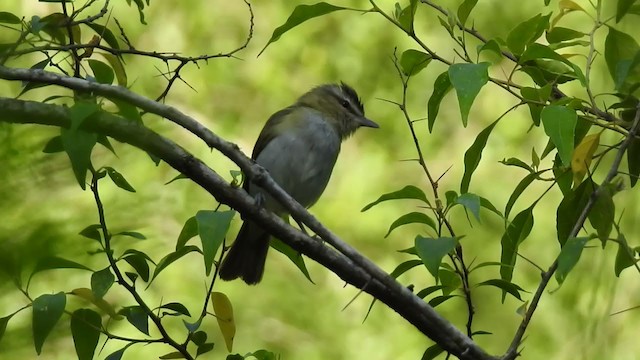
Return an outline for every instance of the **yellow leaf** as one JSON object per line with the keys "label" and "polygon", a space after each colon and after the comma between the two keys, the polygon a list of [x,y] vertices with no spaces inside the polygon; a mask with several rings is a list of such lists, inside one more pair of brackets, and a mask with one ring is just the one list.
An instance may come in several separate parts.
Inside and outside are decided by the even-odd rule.
{"label": "yellow leaf", "polygon": [[565,9],[571,11],[583,11],[584,13],[584,9],[579,5],[573,1],[569,0],[561,0],[559,3],[559,8],[563,10]]}
{"label": "yellow leaf", "polygon": [[236,329],[232,305],[228,298],[225,294],[218,292],[211,292],[211,298],[212,306],[216,317],[228,351],[232,352],[233,340],[235,335]]}
{"label": "yellow leaf", "polygon": [[571,167],[573,174],[573,183],[574,187],[580,184],[587,172],[592,160],[593,155],[599,144],[600,137],[600,133],[585,136],[579,145],[574,150],[571,162]]}
{"label": "yellow leaf", "polygon": [[78,288],[71,291],[71,294],[75,295],[84,299],[90,302],[100,309],[102,310],[115,320],[122,320],[124,316],[116,314],[115,310],[112,305],[111,305],[103,299],[95,298],[92,291],[87,288]]}

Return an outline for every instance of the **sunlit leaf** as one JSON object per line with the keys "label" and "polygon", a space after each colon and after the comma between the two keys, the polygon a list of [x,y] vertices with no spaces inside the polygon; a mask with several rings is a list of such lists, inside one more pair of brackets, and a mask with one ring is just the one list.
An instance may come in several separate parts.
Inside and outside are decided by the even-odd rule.
{"label": "sunlit leaf", "polygon": [[575,110],[564,106],[554,105],[549,105],[542,110],[541,117],[545,132],[554,144],[557,149],[563,164],[568,167],[571,165],[571,160],[574,147],[574,136],[577,120],[577,116]]}
{"label": "sunlit leaf", "polygon": [[97,298],[94,295],[91,289],[85,288],[78,288],[71,291],[71,294],[75,295],[84,299],[90,302],[106,313],[112,318],[118,320],[122,318],[121,316],[117,315],[113,307],[103,299]]}
{"label": "sunlit leaf", "polygon": [[471,193],[464,193],[456,198],[456,203],[463,206],[473,214],[476,220],[480,221],[480,209],[481,205],[480,202],[480,198],[478,195]]}
{"label": "sunlit leaf", "polygon": [[195,216],[198,227],[198,233],[201,240],[206,272],[208,276],[212,268],[215,256],[225,237],[230,225],[231,221],[235,215],[235,211],[216,211],[202,210],[197,212]]}
{"label": "sunlit leaf", "polygon": [[555,43],[571,40],[578,38],[584,37],[586,34],[585,33],[568,28],[560,27],[554,27],[546,33],[546,39],[550,44]]}
{"label": "sunlit leaf", "polygon": [[467,20],[469,15],[475,6],[477,4],[478,0],[464,0],[462,4],[458,7],[457,13],[459,21],[464,25],[465,24]]}
{"label": "sunlit leaf", "polygon": [[410,49],[403,52],[401,56],[400,63],[402,69],[405,75],[410,76],[416,75],[428,65],[432,58],[429,54],[414,49]]}
{"label": "sunlit leaf", "polygon": [[571,168],[574,176],[573,181],[574,186],[578,186],[586,174],[590,166],[594,154],[599,144],[600,136],[600,132],[586,136],[574,150],[571,162]]}
{"label": "sunlit leaf", "polygon": [[469,112],[474,101],[480,90],[489,81],[488,70],[490,64],[487,62],[476,64],[470,64],[466,63],[454,64],[449,67],[449,78],[453,87],[456,91],[457,96],[462,118],[463,126],[467,126]]}
{"label": "sunlit leaf", "polygon": [[227,350],[231,353],[233,345],[233,341],[236,331],[234,316],[231,302],[225,294],[218,292],[211,292],[211,303],[220,329],[224,339]]}
{"label": "sunlit leaf", "polygon": [[455,249],[457,242],[457,238],[447,237],[443,237],[435,239],[433,238],[426,238],[419,235],[415,239],[415,247],[418,255],[428,270],[434,277],[437,281],[438,277],[438,273],[443,257]]}
{"label": "sunlit leaf", "polygon": [[183,247],[187,242],[189,240],[197,235],[198,235],[198,223],[196,220],[195,215],[186,221],[178,237],[176,245],[176,251]]}
{"label": "sunlit leaf", "polygon": [[508,34],[506,42],[508,47],[514,54],[518,55],[522,54],[527,46],[532,43],[540,37],[549,25],[550,14],[544,16],[541,14],[537,14],[537,15],[519,24]]}

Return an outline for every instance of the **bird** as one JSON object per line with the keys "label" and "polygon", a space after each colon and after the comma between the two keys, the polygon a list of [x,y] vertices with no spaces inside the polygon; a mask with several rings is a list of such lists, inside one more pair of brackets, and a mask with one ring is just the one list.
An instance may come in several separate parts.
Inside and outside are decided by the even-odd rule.
{"label": "bird", "polygon": [[[363,104],[355,90],[344,82],[321,85],[313,88],[298,98],[294,104],[276,112],[268,119],[258,137],[253,150],[252,159],[266,170],[277,184],[302,206],[309,208],[320,198],[328,183],[339,153],[342,141],[348,138],[360,127],[379,128],[378,124],[366,117]],[[245,219],[235,240],[220,265],[219,276],[222,280],[228,281],[240,278],[249,285],[258,284],[262,279],[271,236],[266,230],[251,220]],[[256,201],[259,206],[263,206],[282,218],[288,216],[287,210],[258,186],[245,180],[243,187]]]}

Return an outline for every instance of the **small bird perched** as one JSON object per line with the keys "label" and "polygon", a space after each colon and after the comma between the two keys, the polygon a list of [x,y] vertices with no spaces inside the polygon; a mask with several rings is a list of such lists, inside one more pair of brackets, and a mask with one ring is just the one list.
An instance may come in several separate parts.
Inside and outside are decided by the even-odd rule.
{"label": "small bird perched", "polygon": [[[268,119],[257,140],[251,158],[267,170],[276,183],[304,207],[308,208],[316,202],[323,192],[329,180],[340,150],[341,142],[362,126],[378,129],[379,125],[364,116],[364,108],[355,90],[346,84],[323,84],[311,90],[300,97],[296,103],[275,113]],[[221,280],[232,280],[240,277],[248,284],[253,285],[259,283],[263,276],[265,263],[270,241],[270,234],[254,222],[245,220],[234,243],[222,263],[219,273]],[[288,215],[285,209],[262,189],[246,180],[243,188],[256,199],[258,203],[281,217]]]}

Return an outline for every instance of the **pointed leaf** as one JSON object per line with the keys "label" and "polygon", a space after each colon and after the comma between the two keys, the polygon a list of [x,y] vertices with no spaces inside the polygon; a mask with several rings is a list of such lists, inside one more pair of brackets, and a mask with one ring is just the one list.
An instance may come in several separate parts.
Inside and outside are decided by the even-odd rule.
{"label": "pointed leaf", "polygon": [[464,0],[462,4],[458,7],[457,13],[459,21],[464,25],[465,24],[467,20],[469,15],[475,6],[477,4],[478,0]]}
{"label": "pointed leaf", "polygon": [[31,277],[37,273],[43,271],[54,269],[77,269],[89,271],[94,271],[84,265],[78,263],[73,261],[58,257],[45,257],[38,262],[32,272]]}
{"label": "pointed leaf", "polygon": [[50,139],[45,145],[45,146],[42,151],[44,153],[53,154],[51,153],[56,153],[64,151],[64,145],[63,147],[61,136],[58,135]]}
{"label": "pointed leaf", "polygon": [[480,198],[478,195],[471,193],[464,193],[456,198],[456,203],[463,206],[473,214],[476,220],[480,221],[480,211],[481,203]]}
{"label": "pointed leaf", "polygon": [[[635,70],[630,68],[640,50],[640,46],[632,36],[626,33],[615,30],[613,27],[609,27],[609,31],[605,41],[605,48],[604,55],[611,77],[616,83],[616,87],[625,93],[629,89],[629,84],[625,84],[625,79],[630,77],[637,79],[640,75],[640,66],[635,66]],[[626,75],[621,75],[626,73]]]}
{"label": "pointed leaf", "polygon": [[616,17],[616,22],[619,22],[629,11],[636,1],[637,0],[618,0],[617,4]]}
{"label": "pointed leaf", "polygon": [[406,272],[411,269],[424,263],[420,260],[414,260],[416,259],[412,260],[408,260],[400,264],[391,272],[390,276],[394,278],[398,278],[398,277]]}
{"label": "pointed leaf", "polygon": [[573,237],[567,240],[558,257],[558,266],[554,277],[561,286],[568,274],[577,263],[585,246],[589,239],[588,237],[581,237],[577,238]]}
{"label": "pointed leaf", "polygon": [[72,168],[75,176],[79,184],[83,190],[86,188],[86,173],[91,163],[91,152],[97,141],[97,137],[95,133],[90,133],[80,130],[71,130],[62,128],[61,131],[61,136],[62,142],[71,162]]}
{"label": "pointed leaf", "polygon": [[421,358],[421,360],[432,360],[444,352],[444,350],[437,344],[435,344],[426,349]]}
{"label": "pointed leaf", "polygon": [[150,269],[146,259],[143,255],[137,254],[132,254],[122,258],[135,269],[137,274],[146,282],[150,281],[149,280]]}
{"label": "pointed leaf", "polygon": [[120,57],[109,53],[105,53],[101,52],[100,55],[104,57],[109,63],[117,80],[118,84],[123,87],[127,87],[127,78],[126,71]]}
{"label": "pointed leaf", "polygon": [[638,179],[640,176],[640,139],[633,138],[630,143],[626,153],[628,165],[630,182],[630,186],[634,187],[638,181]]}
{"label": "pointed leaf", "polygon": [[130,342],[122,348],[112,353],[105,358],[105,360],[121,360],[124,353],[131,345],[135,344],[135,342]]}
{"label": "pointed leaf", "polygon": [[540,37],[549,24],[549,19],[551,14],[544,16],[541,14],[537,14],[537,15],[519,24],[508,34],[506,42],[508,47],[514,54],[518,55],[522,54],[527,46],[532,43]]}
{"label": "pointed leaf", "polygon": [[218,292],[211,292],[211,303],[220,329],[224,339],[227,350],[231,353],[233,345],[233,340],[235,335],[236,329],[232,305],[229,299],[225,294]]}
{"label": "pointed leaf", "polygon": [[271,238],[270,246],[277,251],[281,253],[289,258],[310,282],[314,283],[307,268],[305,263],[304,258],[301,253],[292,248],[288,245],[280,240],[276,238]]}
{"label": "pointed leaf", "polygon": [[448,71],[450,80],[452,85],[456,91],[457,96],[462,118],[463,126],[467,126],[469,112],[474,101],[481,88],[489,81],[488,70],[490,63],[484,62],[477,64],[472,64],[464,63],[451,65]]}
{"label": "pointed leaf", "polygon": [[91,69],[97,82],[99,83],[111,85],[115,77],[114,73],[110,66],[100,61],[92,59],[88,59],[88,62]]}
{"label": "pointed leaf", "polygon": [[581,213],[585,207],[594,189],[597,185],[590,180],[592,179],[587,179],[576,188],[563,198],[557,209],[556,220],[556,226],[558,238],[560,245],[563,246],[569,237],[573,228],[578,220]]}
{"label": "pointed leaf", "polygon": [[508,218],[513,206],[518,198],[522,193],[534,180],[539,178],[539,176],[547,170],[544,170],[529,174],[521,180],[514,190],[509,199],[506,205],[505,210],[505,218]]}
{"label": "pointed leaf", "polygon": [[124,315],[131,324],[144,334],[149,335],[148,322],[148,316],[140,306],[129,306],[131,307],[126,307],[119,311],[120,314]]}
{"label": "pointed leaf", "polygon": [[111,167],[104,167],[107,172],[107,173],[116,186],[127,191],[132,192],[136,192],[134,188],[129,184],[122,174],[121,174],[117,171]]}
{"label": "pointed leaf", "polygon": [[1,12],[0,13],[0,23],[14,24],[18,24],[21,23],[21,19],[17,16],[12,13],[3,11]]}
{"label": "pointed leaf", "polygon": [[375,201],[365,206],[361,211],[362,212],[366,211],[376,205],[382,202],[390,200],[403,199],[415,199],[423,201],[425,203],[429,203],[424,192],[420,189],[412,185],[408,185],[401,190],[385,194],[381,196]]}
{"label": "pointed leaf", "polygon": [[607,187],[602,187],[599,192],[599,194],[591,210],[588,215],[588,218],[592,226],[596,229],[599,239],[603,242],[603,246],[608,239],[613,227],[615,219],[615,205],[613,201],[611,189]]}
{"label": "pointed leaf", "polygon": [[188,316],[191,316],[189,311],[188,310],[183,304],[177,302],[173,302],[171,303],[165,304],[159,307],[163,309],[168,309],[176,312],[177,313]]}
{"label": "pointed leaf", "polygon": [[600,137],[600,133],[594,133],[596,134],[587,135],[578,146],[574,149],[571,162],[571,167],[573,174],[573,182],[574,186],[578,186],[587,173],[592,160],[592,158],[599,144]]}
{"label": "pointed leaf", "polygon": [[403,52],[401,56],[400,63],[403,73],[407,76],[411,76],[415,75],[425,68],[433,58],[430,55],[421,51],[410,49]]}
{"label": "pointed leaf", "polygon": [[423,213],[417,212],[412,212],[402,216],[393,222],[390,227],[386,235],[385,234],[385,238],[389,236],[392,231],[398,227],[409,224],[414,223],[421,223],[426,225],[430,227],[435,231],[437,231],[435,222],[432,218],[427,215]]}
{"label": "pointed leaf", "polygon": [[99,224],[93,224],[88,226],[79,232],[79,234],[87,238],[95,240],[99,242],[103,241],[102,240],[101,234],[99,230],[100,228],[101,230],[101,225]]}
{"label": "pointed leaf", "polygon": [[434,89],[432,94],[428,101],[428,124],[429,132],[432,132],[435,122],[442,100],[447,93],[453,88],[451,84],[448,71],[445,71],[436,78],[433,88]]}
{"label": "pointed leaf", "polygon": [[588,34],[568,28],[560,27],[554,27],[546,33],[546,37],[547,41],[551,44],[575,39],[583,37]]}
{"label": "pointed leaf", "polygon": [[70,325],[73,339],[78,360],[89,360],[93,359],[94,353],[99,340],[101,327],[101,318],[99,314],[92,310],[88,309],[80,309],[73,312]]}
{"label": "pointed leaf", "polygon": [[106,313],[112,318],[118,320],[119,320],[123,317],[117,315],[113,307],[108,303],[104,299],[96,298],[91,290],[87,288],[78,288],[71,291],[71,294],[75,295],[84,299],[90,302]]}
{"label": "pointed leaf", "polygon": [[461,182],[460,191],[462,193],[468,193],[471,178],[482,157],[482,152],[487,142],[489,136],[494,128],[500,120],[502,118],[499,118],[479,133],[474,142],[466,152],[464,157],[465,171]]}
{"label": "pointed leaf", "polygon": [[618,236],[618,250],[616,256],[614,270],[616,277],[619,277],[621,272],[625,269],[634,265],[637,261],[634,257],[634,251],[629,247],[624,235],[620,233]]}
{"label": "pointed leaf", "polygon": [[63,314],[66,304],[66,295],[62,292],[52,295],[44,294],[34,300],[32,305],[33,314],[32,327],[34,343],[37,354],[41,354],[43,344],[49,334]]}
{"label": "pointed leaf", "polygon": [[523,301],[520,294],[520,291],[527,292],[519,286],[509,281],[501,279],[489,279],[491,280],[484,281],[476,285],[479,286],[493,286],[499,288],[505,292],[510,294],[519,300]]}
{"label": "pointed leaf", "polygon": [[306,21],[335,11],[344,10],[352,10],[347,8],[333,5],[324,2],[320,2],[312,5],[299,5],[298,4],[284,24],[275,29],[271,37],[265,46],[258,55],[259,57],[270,44],[277,41],[283,34]]}
{"label": "pointed leaf", "polygon": [[[501,239],[501,263],[502,265],[500,269],[501,279],[507,281],[511,281],[513,272],[516,262],[519,245],[528,237],[534,224],[533,209],[536,204],[535,202],[533,205],[516,215],[514,219],[507,227]],[[503,300],[506,294],[503,290]]]}
{"label": "pointed leaf", "polygon": [[188,240],[198,235],[198,223],[196,220],[195,215],[186,221],[177,240],[176,247],[176,251],[185,246]]}
{"label": "pointed leaf", "polygon": [[195,216],[198,227],[198,232],[201,239],[205,265],[207,277],[210,274],[215,256],[225,237],[230,225],[231,221],[235,215],[235,211],[212,211],[202,210],[197,212]]}
{"label": "pointed leaf", "polygon": [[574,145],[574,136],[577,120],[577,116],[575,110],[564,106],[554,105],[549,105],[542,110],[541,117],[545,132],[558,150],[558,153],[565,167],[571,166],[571,161]]}
{"label": "pointed leaf", "polygon": [[107,292],[113,284],[115,280],[115,276],[111,273],[110,267],[106,267],[106,268],[99,271],[93,273],[91,279],[91,288],[93,293],[96,298],[102,298]]}
{"label": "pointed leaf", "polygon": [[415,239],[415,247],[418,255],[428,270],[434,277],[437,282],[438,276],[438,271],[443,257],[455,249],[457,242],[457,238],[447,237],[443,237],[435,239],[433,238],[426,238],[419,235]]}
{"label": "pointed leaf", "polygon": [[153,281],[159,274],[163,270],[172,263],[177,260],[189,253],[194,252],[201,252],[196,246],[191,245],[189,246],[185,246],[167,255],[158,262],[157,266],[154,271],[151,281]]}

